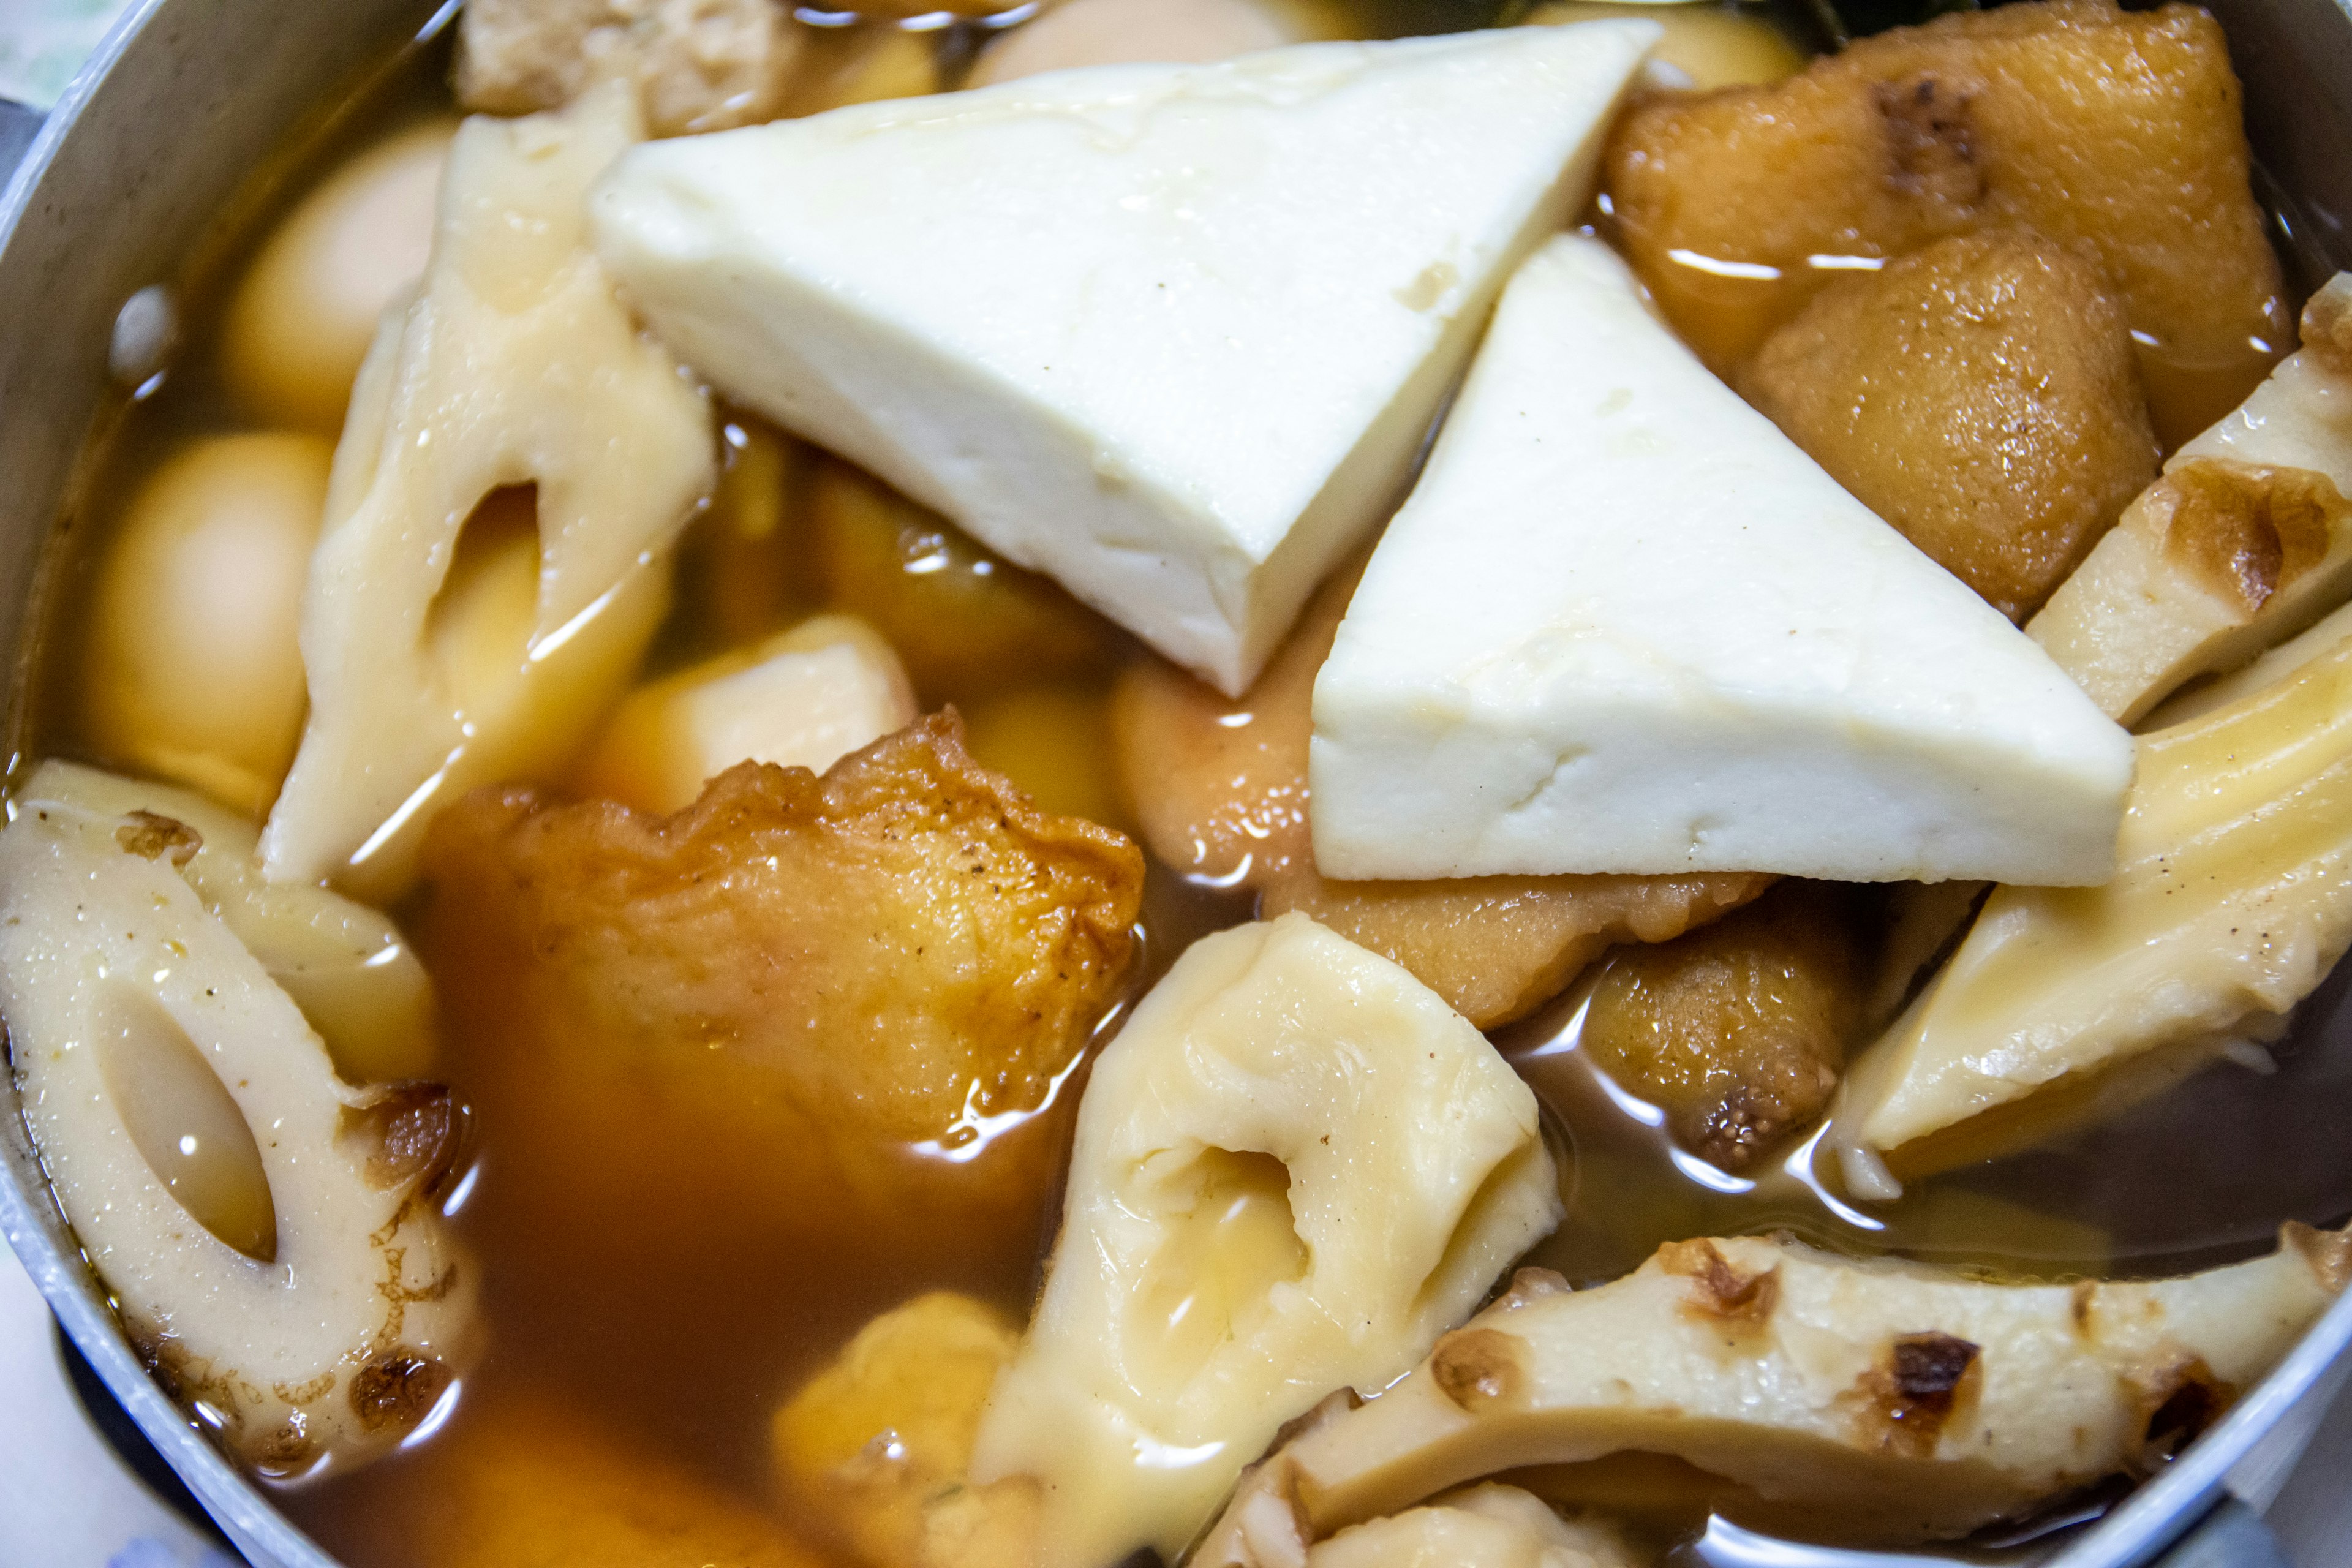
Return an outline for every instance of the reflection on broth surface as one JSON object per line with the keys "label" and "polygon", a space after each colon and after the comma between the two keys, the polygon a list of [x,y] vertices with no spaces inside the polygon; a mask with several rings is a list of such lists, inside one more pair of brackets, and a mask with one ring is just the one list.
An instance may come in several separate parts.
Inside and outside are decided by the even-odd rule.
{"label": "reflection on broth surface", "polygon": [[[2299,1042],[2236,1051],[2177,1091],[2013,1157],[1916,1180],[1891,1205],[1853,1199],[1818,1130],[1846,1059],[1877,1035],[1975,889],[1847,895],[1751,873],[1525,878],[1381,886],[1321,879],[1306,833],[1307,692],[1349,591],[1335,579],[1257,688],[1230,700],[874,477],[713,398],[721,477],[678,541],[674,591],[621,723],[535,768],[537,791],[484,791],[438,818],[421,885],[391,908],[438,994],[437,1030],[405,968],[398,1040],[370,1054],[337,969],[297,996],[352,1082],[431,1072],[467,1110],[430,1096],[457,1167],[433,1195],[477,1278],[483,1351],[436,1416],[373,1466],[279,1490],[288,1513],[353,1568],[550,1563],[916,1566],[933,1490],[964,1484],[982,1389],[1036,1300],[1090,1064],[1190,945],[1259,915],[1302,910],[1382,953],[1480,1025],[1544,1110],[1567,1217],[1526,1260],[1581,1285],[1619,1279],[1671,1240],[1787,1232],[1832,1252],[1931,1261],[1987,1280],[2162,1276],[2262,1252],[2284,1217],[2326,1225],[2352,1211],[2352,1054]],[[266,175],[186,281],[187,352],[110,430],[58,551],[16,749],[179,782],[257,820],[277,793],[291,744],[292,603],[290,579],[361,342],[422,258],[418,194],[452,110],[446,43],[420,47]],[[1654,158],[1618,158],[1597,225],[1627,243],[1675,328],[1726,373],[1822,287],[1927,233],[1973,232],[1976,220],[1873,213],[1783,257],[1716,257],[1660,216],[1688,147],[1738,128],[1651,97],[1631,121]],[[1209,1364],[1248,1300],[1309,1276],[1293,1167],[1263,1148],[1209,1146],[1180,1173],[1191,1203],[1137,1301],[1188,1370]],[[796,652],[865,650],[872,713],[935,715],[851,752],[823,781],[746,764],[709,784],[658,768],[663,747],[751,745],[719,689]],[[922,30],[787,26],[788,113],[1030,68],[997,21]],[[2168,447],[2240,396],[2284,346],[2276,275],[2255,267],[2192,352],[2137,331],[2144,389]],[[1236,0],[1210,32],[1376,37],[1489,24],[1489,0]],[[509,486],[472,514],[435,626],[497,588],[501,637],[536,608],[530,489]],[[1780,80],[1800,57],[1761,6],[1700,5],[1669,36],[1701,84]],[[190,1179],[189,1211],[249,1257],[269,1257],[277,1223],[246,1148]],[[1552,1498],[1636,1500],[1679,1461],[1634,1455],[1518,1480]],[[210,1140],[236,1118],[209,1093],[190,1111],[124,1098],[134,1140],[160,1173],[183,1121]],[[918,1456],[845,1436],[934,1364]],[[1829,118],[1873,98],[1861,77],[1781,89]],[[158,606],[116,578],[173,548],[181,563]],[[195,660],[205,627],[229,617],[252,643]],[[1705,1521],[1631,1510],[1658,1546]],[[1538,21],[1644,10],[1576,2]],[[2307,1005],[2331,1010],[2352,979],[2339,973]],[[201,1062],[150,1046],[182,1078]]]}
{"label": "reflection on broth surface", "polygon": [[[1605,982],[1605,969],[1532,1018],[1497,1034],[1497,1044],[1570,1132],[1568,1217],[1533,1258],[1579,1282],[1615,1278],[1648,1257],[1663,1237],[1762,1234],[1784,1227],[1817,1245],[1861,1254],[1889,1252],[1998,1279],[2154,1278],[2252,1254],[2267,1247],[2282,1216],[2329,1224],[2352,1208],[2352,1177],[2327,1151],[2352,1133],[2352,1059],[2315,1041],[2279,1047],[2275,1058],[2217,1062],[2178,1091],[2019,1155],[1907,1184],[1901,1202],[1863,1207],[1847,1200],[1833,1160],[1814,1138],[1739,1175],[1696,1158],[1675,1142],[1663,1112],[1618,1087],[1580,1047],[1593,986]],[[2339,972],[2305,1005],[2324,1015],[2352,980]]]}

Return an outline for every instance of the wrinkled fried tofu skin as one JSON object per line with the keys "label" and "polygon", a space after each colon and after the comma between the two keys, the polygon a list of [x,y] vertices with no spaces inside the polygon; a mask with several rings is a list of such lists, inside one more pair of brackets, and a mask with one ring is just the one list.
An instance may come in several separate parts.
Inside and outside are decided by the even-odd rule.
{"label": "wrinkled fried tofu skin", "polygon": [[772,1426],[772,1450],[782,1497],[796,1517],[821,1520],[865,1562],[884,1568],[913,1568],[930,1562],[972,1568],[972,1558],[929,1550],[958,1531],[957,1519],[981,1511],[996,1513],[1000,1531],[1015,1519],[1025,1525],[1034,1487],[976,1489],[995,1493],[975,1508],[966,1477],[982,1413],[997,1373],[1013,1358],[1021,1331],[999,1310],[968,1296],[933,1290],[871,1321],[776,1414]]}
{"label": "wrinkled fried tofu skin", "polygon": [[2288,330],[2279,270],[2250,189],[2241,93],[2220,27],[2207,13],[2182,4],[2127,14],[2105,0],[2053,0],[1958,15],[1865,38],[1777,86],[1653,98],[1629,112],[1606,159],[1605,189],[1626,247],[1675,327],[1721,373],[1740,365],[1761,340],[1854,258],[1897,257],[1945,236],[1991,227],[2027,226],[2099,264],[2142,342],[2158,435],[2176,445],[2236,403],[2266,368]]}
{"label": "wrinkled fried tofu skin", "polygon": [[2039,236],[2013,231],[1955,237],[1826,289],[1763,344],[1740,390],[1851,493],[2014,621],[2035,610],[2157,474],[2157,454],[2127,322],[2095,268]]}
{"label": "wrinkled fried tofu skin", "polygon": [[[1721,1238],[1669,1242],[1631,1276],[1580,1291],[1546,1269],[1523,1269],[1498,1301],[1443,1339],[1419,1368],[1372,1400],[1306,1433],[1265,1462],[1206,1542],[1240,1548],[1196,1554],[1199,1568],[1266,1568],[1297,1562],[1317,1540],[1483,1475],[1517,1470],[1551,1503],[1582,1502],[1625,1474],[1605,1461],[1640,1454],[1682,1461],[1652,1472],[1750,1529],[1883,1545],[1958,1538],[2114,1474],[2143,1474],[2161,1465],[2262,1378],[2341,1290],[2352,1268],[2352,1237],[2290,1224],[2272,1255],[2197,1275],[2147,1281],[2006,1286],[1913,1264],[1843,1258],[1783,1239]],[[1231,1528],[1252,1507],[1254,1531]]]}
{"label": "wrinkled fried tofu skin", "polygon": [[512,115],[557,108],[572,100],[595,81],[617,77],[635,84],[650,129],[659,137],[758,123],[778,114],[800,50],[788,6],[774,0],[467,0],[461,14],[456,91],[467,110]]}
{"label": "wrinkled fried tofu skin", "polygon": [[1788,881],[1720,921],[1664,943],[1621,948],[1607,960],[1595,984],[1581,1045],[1619,1087],[1664,1111],[1668,1130],[1685,1147],[1724,1170],[1742,1171],[1821,1114],[1838,1081],[1859,1009],[1862,970],[1852,919],[1838,891],[1823,885]]}
{"label": "wrinkled fried tofu skin", "polygon": [[451,1428],[413,1456],[419,1473],[412,1485],[373,1490],[360,1505],[359,1526],[378,1540],[397,1542],[417,1561],[443,1568],[833,1568],[824,1557],[796,1541],[781,1522],[685,1470],[674,1461],[614,1434],[598,1418],[541,1392],[501,1392],[469,1397]]}
{"label": "wrinkled fried tofu skin", "polygon": [[602,1192],[617,1184],[643,1209],[646,1182],[775,1220],[793,1233],[854,1237],[886,1215],[894,1238],[967,1252],[1035,1220],[1056,1154],[1052,1141],[1001,1136],[1004,1119],[1038,1109],[1126,983],[1143,868],[1131,842],[1090,822],[1045,815],[966,754],[957,717],[932,715],[840,761],[821,778],[803,769],[742,763],[712,780],[693,807],[663,820],[605,801],[556,806],[524,790],[477,792],[437,820],[426,848],[434,889],[423,940],[465,1031],[488,1114],[500,1111],[549,1167],[523,1178]]}
{"label": "wrinkled fried tofu skin", "polygon": [[1363,566],[1360,559],[1326,584],[1251,691],[1235,701],[1160,660],[1142,660],[1124,672],[1112,700],[1112,731],[1123,790],[1152,852],[1181,873],[1222,886],[1258,889],[1263,918],[1296,910],[1402,966],[1482,1029],[1525,1016],[1555,994],[1612,942],[1662,942],[1757,896],[1772,879],[1763,875],[1487,877],[1429,881],[1335,881],[1315,871],[1307,811],[1311,689]]}
{"label": "wrinkled fried tofu skin", "polygon": [[2339,273],[2311,298],[2302,316],[2303,344],[2230,415],[2181,447],[2026,629],[2112,718],[2134,725],[2168,694],[2199,675],[2233,669],[2338,603],[2352,590],[2352,273]]}

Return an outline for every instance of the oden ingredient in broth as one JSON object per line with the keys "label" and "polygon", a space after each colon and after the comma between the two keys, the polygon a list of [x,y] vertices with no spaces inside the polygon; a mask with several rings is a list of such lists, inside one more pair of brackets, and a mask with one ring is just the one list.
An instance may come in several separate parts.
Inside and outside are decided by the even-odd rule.
{"label": "oden ingredient in broth", "polygon": [[[90,567],[68,571],[47,656],[71,721],[34,734],[137,777],[46,766],[17,790],[0,977],[19,1084],[68,1212],[168,1382],[299,1518],[352,1563],[1108,1564],[1127,1552],[1324,1568],[1424,1556],[1628,1568],[1721,1512],[1758,1529],[1902,1543],[2027,1516],[2056,1489],[2157,1465],[2245,1391],[2343,1282],[2342,1238],[2300,1226],[2267,1258],[2150,1285],[2069,1282],[2352,1210],[2341,1174],[2223,1207],[2159,1170],[2168,1218],[2111,1197],[2079,1139],[1977,1169],[1877,1186],[1864,1113],[1934,1090],[1905,1034],[1988,1013],[1970,953],[2029,912],[2139,898],[2135,828],[2120,881],[2058,895],[1971,883],[1844,888],[1772,875],[1853,866],[1698,855],[1597,872],[1379,879],[1496,803],[1332,763],[1336,711],[1313,700],[1335,639],[1376,642],[1394,667],[1367,689],[1423,722],[1454,722],[1424,631],[1494,632],[1525,596],[1569,646],[1614,627],[1649,638],[1706,744],[1782,659],[1780,612],[1835,599],[1834,550],[1784,550],[1736,596],[1637,549],[1628,597],[1541,563],[1576,539],[1733,537],[1843,485],[1873,551],[1963,623],[1937,679],[2032,665],[2079,738],[2126,743],[2003,619],[2057,592],[2033,635],[2067,672],[2147,668],[2108,713],[2251,657],[2334,602],[2336,284],[2313,301],[2305,352],[2152,485],[2155,456],[2246,395],[2290,340],[2220,33],[2201,13],[2062,0],[1896,31],[1811,67],[1759,10],[1559,4],[1519,34],[1271,57],[1186,76],[1150,63],[1493,18],[1469,9],[1252,0],[1066,0],[1034,21],[807,24],[766,0],[699,6],[473,0],[461,23],[453,132],[440,52],[260,243],[113,454]],[[1422,479],[1417,453],[1518,259],[1583,207],[1598,230],[1545,255],[1626,253],[1684,341],[1788,432],[1784,441],[1652,321],[1617,381],[1553,396],[1608,348],[1571,332],[1515,397],[1482,392],[1525,338],[1496,327]],[[2052,824],[2050,731],[1983,775],[2039,809],[1987,830],[2009,860],[1897,867],[2082,879],[2117,790]],[[1691,390],[1655,423],[1659,482],[1606,490],[1624,442],[1535,483],[1495,450],[1576,451],[1661,364]],[[1899,817],[1947,847],[1967,813],[1895,783],[1871,799],[1783,789],[1769,829],[1815,848]],[[2140,742],[2147,757],[2326,690],[2341,652],[2326,640],[2236,677],[2227,712]],[[2321,877],[2286,890],[2315,945],[2258,988],[2282,1018],[2338,949]],[[1609,1486],[1630,1421],[1685,1459],[1635,1506]],[[1448,494],[1477,500],[1441,563],[1476,566],[1461,593],[1406,557]],[[1775,454],[1734,496],[1690,485],[1735,432]],[[2101,1016],[2099,1051],[2172,1058],[2147,1024]],[[1339,820],[1370,800],[1396,816],[1362,862]],[[766,124],[963,83],[992,94]],[[1507,652],[1463,678],[1482,701],[1536,668]],[[1654,805],[1691,771],[1661,752],[1631,771]],[[1504,1461],[1548,1464],[1543,1496],[1477,1480]],[[1725,626],[1768,626],[1737,659],[1693,663]],[[1472,1313],[1529,1248],[1588,1289],[1533,1272]],[[1642,1393],[1600,1419],[1591,1367]],[[1664,1412],[1725,1407],[1706,1443]],[[1795,1222],[1830,1251],[1739,1233]],[[1951,721],[1981,742],[2017,700]],[[1183,126],[1125,123],[1139,93]],[[2264,1114],[2291,1121],[2295,1058]]]}

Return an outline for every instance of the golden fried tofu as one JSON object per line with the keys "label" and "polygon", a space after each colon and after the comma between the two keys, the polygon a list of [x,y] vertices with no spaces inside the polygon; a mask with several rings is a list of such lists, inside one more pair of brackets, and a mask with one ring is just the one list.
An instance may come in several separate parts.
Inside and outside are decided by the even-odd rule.
{"label": "golden fried tofu", "polygon": [[2157,474],[2157,454],[2126,320],[2095,268],[2047,239],[2021,230],[1953,237],[1825,289],[1766,342],[1741,380],[1741,391],[1848,490],[2014,621],[2036,609]]}
{"label": "golden fried tofu", "polygon": [[1822,1111],[1837,1084],[1850,1034],[1858,1021],[1862,972],[1854,932],[1839,893],[1825,885],[1790,880],[1724,920],[1665,943],[1621,949],[1601,970],[1586,1018],[1581,1047],[1622,1089],[1661,1108],[1675,1140],[1723,1170],[1741,1171]]}
{"label": "golden fried tofu", "polygon": [[994,554],[945,519],[846,463],[828,459],[818,462],[806,491],[811,545],[828,603],[863,616],[885,636],[903,660],[920,697],[964,701],[1029,684],[1091,676],[1112,656],[1119,639],[1111,626],[1046,577],[1022,569]]}
{"label": "golden fried tofu", "polygon": [[538,1393],[500,1394],[485,1403],[470,1399],[454,1427],[416,1456],[422,1473],[372,1498],[362,1512],[361,1524],[437,1568],[830,1568],[823,1555],[798,1542],[780,1521],[651,1451],[630,1444],[589,1415]]}
{"label": "golden fried tofu", "polygon": [[1899,256],[1945,236],[1992,227],[2028,226],[2098,264],[2141,340],[2158,435],[2176,445],[2242,399],[2291,338],[2279,274],[2251,187],[2239,89],[2220,27],[2207,13],[2182,4],[2127,14],[2106,0],[2053,0],[1958,15],[1869,37],[1776,86],[1654,97],[1628,113],[1606,158],[1606,194],[1625,246],[1675,325],[1722,373],[1735,368],[1816,289],[1860,259]]}
{"label": "golden fried tofu", "polygon": [[1249,693],[1234,701],[1161,661],[1145,660],[1126,671],[1113,696],[1112,724],[1123,788],[1146,840],[1163,861],[1190,877],[1259,889],[1263,917],[1297,910],[1402,965],[1483,1029],[1525,1016],[1614,941],[1663,941],[1752,898],[1771,881],[1764,875],[1488,877],[1426,881],[1336,881],[1315,870],[1308,831],[1307,772],[1313,685],[1363,566],[1360,557],[1326,584]]}
{"label": "golden fried tofu", "polygon": [[1020,1328],[986,1303],[952,1292],[933,1290],[871,1321],[776,1414],[772,1426],[772,1452],[783,1497],[798,1516],[821,1518],[866,1562],[895,1568],[922,1561],[927,1511],[963,1488],[981,1415],[998,1372],[1011,1361],[1020,1341]]}
{"label": "golden fried tofu", "polygon": [[807,567],[803,477],[817,459],[814,450],[762,422],[731,409],[722,426],[724,466],[709,505],[689,518],[675,550],[675,605],[657,657],[714,657],[759,640],[782,628],[814,595]]}
{"label": "golden fried tofu", "polygon": [[777,114],[802,46],[786,8],[769,0],[469,0],[462,11],[456,88],[461,105],[469,110],[514,115],[561,107],[598,79],[617,76],[635,84],[649,125],[656,136],[704,132],[758,122]]}
{"label": "golden fried tofu", "polygon": [[664,820],[606,801],[557,806],[525,790],[477,792],[436,821],[426,849],[433,890],[424,941],[466,1039],[459,1074],[505,1136],[530,1146],[530,1169],[514,1173],[583,1205],[617,1184],[645,1210],[646,1183],[685,1204],[717,1203],[800,1233],[854,1237],[885,1215],[894,1244],[982,1250],[1035,1221],[1057,1152],[1055,1138],[1007,1134],[1005,1119],[1037,1109],[1126,984],[1143,861],[1132,842],[1096,824],[1045,814],[966,753],[951,710],[929,717],[840,761],[821,778],[804,769],[743,763],[712,780],[694,806]]}

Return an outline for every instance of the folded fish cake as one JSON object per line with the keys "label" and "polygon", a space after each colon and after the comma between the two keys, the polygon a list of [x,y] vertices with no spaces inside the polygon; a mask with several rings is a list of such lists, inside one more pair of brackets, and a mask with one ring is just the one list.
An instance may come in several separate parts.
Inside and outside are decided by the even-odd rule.
{"label": "folded fish cake", "polygon": [[1997,888],[1941,974],[1856,1065],[1830,1134],[1855,1193],[1889,1197],[1888,1175],[1906,1178],[2008,1153],[2169,1087],[2237,1042],[2276,1038],[2293,1009],[2323,981],[2352,941],[2352,639],[2233,702],[2138,739],[2138,775],[2128,801],[2116,878],[2095,889]]}
{"label": "folded fish cake", "polygon": [[1208,1519],[1246,1460],[1335,1386],[1383,1387],[1483,1297],[1498,1274],[1559,1222],[1559,1182],[1532,1093],[1479,1034],[1403,970],[1294,913],[1197,941],[1146,996],[1091,1069],[1071,1156],[1063,1221],[1045,1287],[1019,1353],[998,1378],[974,1446],[972,1479],[986,1488],[1032,1477],[1044,1489],[1036,1563],[1044,1568],[1091,1568],[1148,1543],[1171,1561]]}

